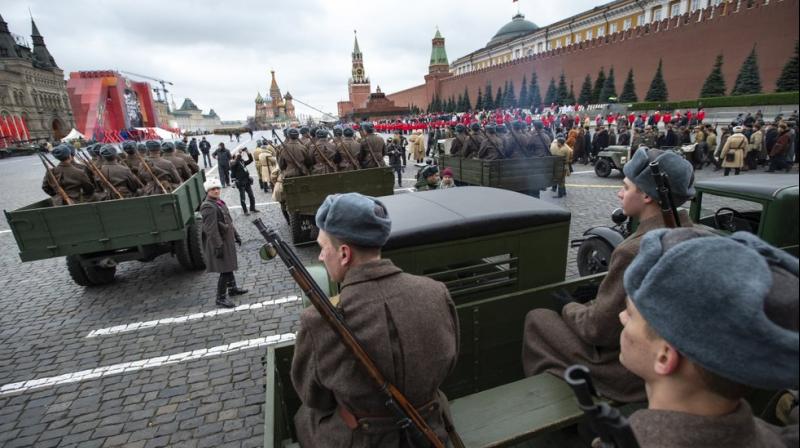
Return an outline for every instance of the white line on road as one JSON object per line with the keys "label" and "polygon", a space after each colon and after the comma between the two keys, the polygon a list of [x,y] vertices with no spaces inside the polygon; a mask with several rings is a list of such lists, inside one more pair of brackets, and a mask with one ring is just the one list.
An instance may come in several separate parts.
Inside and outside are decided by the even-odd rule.
{"label": "white line on road", "polygon": [[0,230],[0,234],[10,233],[12,231],[10,230]]}
{"label": "white line on road", "polygon": [[152,358],[100,367],[56,376],[29,380],[15,383],[11,383],[0,386],[0,396],[42,388],[83,381],[118,374],[128,373],[215,356],[251,349],[281,342],[294,340],[295,333],[285,333],[271,336],[240,341],[229,344]]}
{"label": "white line on road", "polygon": [[593,170],[589,170],[585,171],[580,171],[569,173],[572,175],[583,174],[592,173],[596,172]]}
{"label": "white line on road", "polygon": [[296,296],[283,297],[283,298],[242,305],[232,308],[217,309],[212,311],[191,314],[177,317],[173,317],[109,327],[91,331],[85,338],[92,338],[100,336],[105,336],[156,327],[162,325],[177,324],[189,321],[207,318],[229,313],[254,310],[269,306],[299,301],[301,299]]}
{"label": "white line on road", "polygon": [[[254,205],[259,206],[269,206],[278,205],[281,203],[277,202],[264,202],[260,203],[257,203]],[[229,210],[234,209],[239,209],[243,208],[239,205],[234,205],[236,206],[232,206],[228,207]]]}

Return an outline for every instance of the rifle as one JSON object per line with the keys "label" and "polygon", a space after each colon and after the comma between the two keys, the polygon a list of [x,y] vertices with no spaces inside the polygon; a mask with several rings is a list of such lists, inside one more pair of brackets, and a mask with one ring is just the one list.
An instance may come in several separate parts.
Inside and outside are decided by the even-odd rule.
{"label": "rifle", "polygon": [[524,146],[519,142],[518,138],[513,129],[514,128],[510,128],[509,131],[511,134],[515,142],[524,156],[529,156],[526,152],[526,150]]}
{"label": "rifle", "polygon": [[[295,164],[300,170],[303,175],[309,175],[310,173],[305,165],[298,162],[292,153],[287,151],[287,155]],[[281,144],[283,148],[281,151],[282,154],[287,149],[284,143],[273,129],[273,134],[278,140]],[[307,149],[311,149],[305,145],[300,142],[299,143]]]}
{"label": "rifle", "polygon": [[[616,409],[604,402],[595,405],[594,398],[597,394],[592,382],[589,369],[583,365],[576,364],[567,368],[564,374],[564,378],[575,394],[580,408],[588,418],[591,429],[597,434],[600,441],[599,448],[639,448],[638,442],[626,418]],[[596,446],[593,442],[592,446]]]}
{"label": "rifle", "polygon": [[[495,148],[500,156],[501,159],[506,159],[506,156],[502,149],[495,146]],[[487,142],[488,141],[494,145],[494,144],[488,136],[483,128],[480,129],[480,130]],[[479,158],[481,158],[480,149],[479,151]]]}
{"label": "rifle", "polygon": [[368,151],[373,161],[376,165],[376,167],[380,167],[382,165],[377,159],[374,153],[373,152],[372,146],[367,138],[367,137],[362,129],[358,129],[363,141],[364,140],[367,144],[368,148]]}
{"label": "rifle", "polygon": [[152,178],[159,187],[162,190],[163,194],[167,194],[167,191],[163,185],[157,177],[153,172],[151,168],[147,162],[137,150],[136,154],[139,160],[140,160],[140,164],[144,166]]}
{"label": "rifle", "polygon": [[338,171],[337,168],[318,146],[316,142],[312,142],[313,147],[330,168],[335,172]]}
{"label": "rifle", "polygon": [[394,385],[388,382],[347,325],[343,317],[312,277],[295,253],[281,238],[276,231],[266,228],[260,218],[252,222],[268,243],[262,248],[262,253],[269,258],[280,257],[296,282],[323,318],[337,334],[367,375],[372,379],[379,390],[386,398],[385,405],[395,416],[398,427],[408,432],[415,442],[416,446],[433,446],[437,448],[444,448],[444,445],[409,401]]}
{"label": "rifle", "polygon": [[46,172],[51,182],[53,183],[58,194],[62,199],[66,205],[73,205],[74,203],[60,184],[54,173],[52,171],[55,167],[52,161],[43,154],[37,151],[37,155],[38,155],[46,170]]}
{"label": "rifle", "polygon": [[353,165],[355,170],[357,170],[361,169],[360,165],[347,148],[342,147],[341,143],[336,141],[335,137],[334,140],[333,138],[335,146],[336,145],[340,152],[344,153],[348,159],[349,162]]}
{"label": "rifle", "polygon": [[659,197],[659,203],[663,220],[667,228],[671,228],[680,227],[680,221],[678,212],[672,201],[671,194],[671,190],[669,182],[668,175],[660,170],[659,161],[652,161],[649,165],[653,177],[656,184]]}
{"label": "rifle", "polygon": [[110,182],[102,173],[99,169],[90,158],[80,151],[76,151],[76,155],[79,155],[82,161],[87,164],[97,177],[101,179],[108,188],[120,199],[124,199],[124,197]]}

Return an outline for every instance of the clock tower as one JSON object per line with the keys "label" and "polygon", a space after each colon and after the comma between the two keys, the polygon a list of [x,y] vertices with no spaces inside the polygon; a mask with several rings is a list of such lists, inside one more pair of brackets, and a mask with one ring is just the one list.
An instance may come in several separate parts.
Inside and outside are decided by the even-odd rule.
{"label": "clock tower", "polygon": [[349,98],[353,108],[364,108],[371,92],[371,86],[370,81],[365,72],[363,62],[363,55],[359,47],[357,35],[354,40],[354,48],[352,54],[352,62],[351,77],[348,83]]}

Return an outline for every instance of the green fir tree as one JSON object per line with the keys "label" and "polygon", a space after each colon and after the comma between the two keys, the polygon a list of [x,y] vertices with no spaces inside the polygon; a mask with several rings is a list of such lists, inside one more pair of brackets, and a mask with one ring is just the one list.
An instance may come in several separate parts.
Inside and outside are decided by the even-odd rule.
{"label": "green fir tree", "polygon": [[462,112],[465,110],[464,106],[463,95],[461,94],[460,93],[456,102],[456,112]]}
{"label": "green fir tree", "polygon": [[798,63],[798,41],[796,41],[794,53],[784,66],[781,74],[776,83],[776,91],[779,92],[796,91],[800,90],[798,83],[799,82]]}
{"label": "green fir tree", "polygon": [[475,106],[475,110],[482,110],[484,107],[483,102],[483,96],[481,88],[479,86],[478,91],[478,93]]}
{"label": "green fir tree", "polygon": [[759,71],[755,46],[754,46],[750,53],[743,63],[731,93],[732,96],[752,94],[758,94],[762,93],[762,86]]}
{"label": "green fir tree", "polygon": [[660,59],[657,69],[651,82],[645,100],[651,102],[664,101],[668,101],[668,92],[666,84],[664,80],[662,69],[662,60]]}
{"label": "green fir tree", "polygon": [[604,85],[605,85],[606,75],[603,67],[602,66],[595,81],[594,86],[592,90],[591,100],[591,104],[599,104],[603,102],[600,99],[601,92]]}
{"label": "green fir tree", "polygon": [[615,83],[615,75],[613,65],[609,71],[608,75],[605,80],[598,99],[600,103],[609,103],[611,100],[611,98],[617,98],[617,93]]}
{"label": "green fir tree", "polygon": [[502,89],[498,86],[494,102],[495,109],[502,108],[503,106],[503,93]]}
{"label": "green fir tree", "polygon": [[521,85],[518,101],[518,106],[521,108],[530,108],[530,101],[528,92],[528,88],[527,77],[523,75],[523,79]]}
{"label": "green fir tree", "polygon": [[708,98],[725,96],[727,89],[722,71],[723,59],[723,54],[717,55],[711,72],[706,79],[700,91],[700,98]]}
{"label": "green fir tree", "polygon": [[484,91],[483,105],[483,109],[488,110],[494,110],[494,103],[492,95],[493,90],[492,89],[491,83],[487,83],[486,87]]}
{"label": "green fir tree", "polygon": [[621,94],[619,97],[619,102],[624,103],[634,103],[638,102],[638,97],[636,93],[633,71],[631,67],[628,74]]}
{"label": "green fir tree", "polygon": [[576,104],[576,100],[574,88],[574,85],[571,81],[570,86],[569,93],[567,99],[567,104],[572,105]]}
{"label": "green fir tree", "polygon": [[471,101],[469,95],[468,89],[465,87],[463,96],[463,100],[464,104],[463,111],[467,112],[472,110],[472,106]]}
{"label": "green fir tree", "polygon": [[508,89],[505,96],[504,101],[506,108],[516,108],[518,103],[517,102],[513,81],[509,81],[508,85]]}
{"label": "green fir tree", "polygon": [[532,110],[540,109],[542,104],[542,100],[540,88],[538,82],[538,78],[537,74],[533,72],[530,82],[528,96],[529,94],[529,103]]}
{"label": "green fir tree", "polygon": [[589,74],[587,74],[583,82],[580,93],[578,99],[578,103],[582,105],[587,105],[592,103],[592,83],[591,78]]}
{"label": "green fir tree", "polygon": [[558,94],[555,79],[551,77],[551,79],[546,92],[544,101],[544,105],[547,107],[557,102],[558,98]]}
{"label": "green fir tree", "polygon": [[557,89],[556,100],[557,105],[563,105],[567,103],[568,96],[569,94],[567,86],[564,72],[562,70],[559,80]]}

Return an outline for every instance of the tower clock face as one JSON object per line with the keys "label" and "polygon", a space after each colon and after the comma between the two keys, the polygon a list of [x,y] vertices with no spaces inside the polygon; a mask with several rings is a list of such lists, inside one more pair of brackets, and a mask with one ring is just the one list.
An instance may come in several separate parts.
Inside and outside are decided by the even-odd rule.
{"label": "tower clock face", "polygon": [[359,68],[359,69],[356,70],[356,72],[358,75],[362,75],[363,71],[363,70]]}

